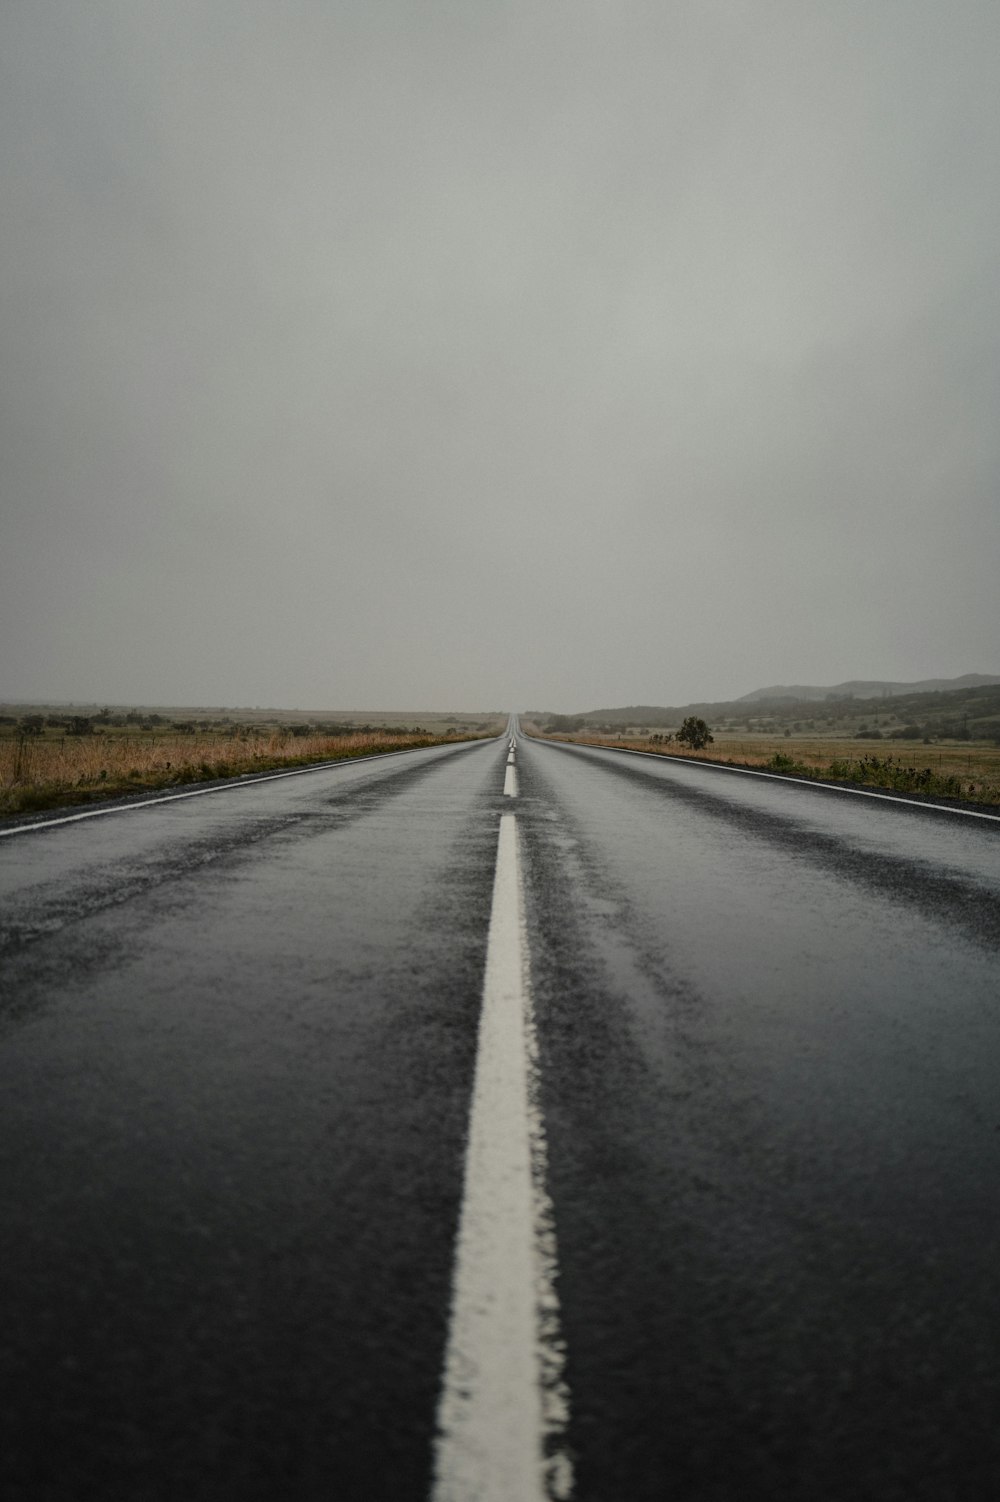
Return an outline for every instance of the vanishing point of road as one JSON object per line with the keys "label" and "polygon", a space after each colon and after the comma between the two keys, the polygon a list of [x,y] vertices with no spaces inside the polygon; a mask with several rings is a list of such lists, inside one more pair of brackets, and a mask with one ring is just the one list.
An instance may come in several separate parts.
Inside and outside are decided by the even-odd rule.
{"label": "vanishing point of road", "polygon": [[1000,819],[654,757],[530,741],[513,722],[499,740],[415,751],[158,798],[85,817],[64,813],[0,827],[0,1401],[3,1410],[0,1492],[9,1502],[262,1502],[266,1500],[683,1502],[966,1502],[1000,1494]]}

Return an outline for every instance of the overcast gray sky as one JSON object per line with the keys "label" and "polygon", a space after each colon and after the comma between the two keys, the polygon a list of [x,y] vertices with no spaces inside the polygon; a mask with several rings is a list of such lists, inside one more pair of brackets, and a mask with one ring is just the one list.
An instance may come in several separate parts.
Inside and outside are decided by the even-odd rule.
{"label": "overcast gray sky", "polygon": [[0,14],[0,504],[2,508],[2,697],[299,707],[587,707],[729,698],[765,684],[1000,672],[1000,5],[992,0],[191,0],[1,0]]}

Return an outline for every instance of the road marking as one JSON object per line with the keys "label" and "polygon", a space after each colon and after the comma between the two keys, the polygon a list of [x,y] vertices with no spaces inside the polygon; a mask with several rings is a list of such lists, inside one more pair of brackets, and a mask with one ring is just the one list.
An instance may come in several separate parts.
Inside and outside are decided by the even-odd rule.
{"label": "road marking", "polygon": [[515,815],[501,815],[465,1169],[463,1201],[456,1243],[450,1327],[438,1417],[433,1502],[548,1502],[572,1495],[572,1466],[562,1446],[568,1411],[556,1291],[556,1246],[552,1206],[545,1189],[546,1143],[540,1106],[536,1040],[531,1005],[521,868]]}
{"label": "road marking", "polygon": [[[96,808],[65,816],[0,829],[1,838],[102,816],[144,809],[154,805],[216,793],[231,791],[260,783],[352,765],[365,764],[390,757],[409,755],[415,750],[426,750],[435,748],[421,747],[357,757],[347,757],[290,770],[255,775],[244,775],[237,781],[230,780],[182,792],[158,796],[131,803]],[[473,741],[465,743],[456,743],[452,749],[467,749],[480,743]]]}
{"label": "road marking", "polygon": [[[723,772],[736,773],[796,784],[818,790],[874,798],[888,804],[899,804],[927,810],[932,810],[1000,823],[1000,815],[896,796],[892,792],[842,787],[824,781],[797,777],[755,769],[709,762],[700,759],[675,756],[665,753],[646,752],[619,747],[608,747],[576,743],[577,749],[593,749],[634,756],[651,760],[661,760]],[[539,738],[537,744],[557,745],[562,749],[573,748],[568,742],[545,742]]]}
{"label": "road marking", "polygon": [[503,791],[504,796],[518,797],[518,789],[516,768],[512,765],[508,765],[505,770],[505,777]]}

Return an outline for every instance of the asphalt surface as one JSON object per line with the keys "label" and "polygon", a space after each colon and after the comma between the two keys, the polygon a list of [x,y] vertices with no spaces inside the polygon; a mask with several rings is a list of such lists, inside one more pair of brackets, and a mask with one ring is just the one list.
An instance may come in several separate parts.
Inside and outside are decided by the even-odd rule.
{"label": "asphalt surface", "polygon": [[576,1496],[586,1502],[731,1502],[757,1495],[822,1502],[982,1499],[1000,1492],[1000,823],[669,761],[519,741],[517,798],[503,797],[506,739],[355,764],[0,838],[0,1207],[2,1495],[16,1501],[426,1497],[429,1486],[500,813],[518,815],[551,1197],[554,1206]]}

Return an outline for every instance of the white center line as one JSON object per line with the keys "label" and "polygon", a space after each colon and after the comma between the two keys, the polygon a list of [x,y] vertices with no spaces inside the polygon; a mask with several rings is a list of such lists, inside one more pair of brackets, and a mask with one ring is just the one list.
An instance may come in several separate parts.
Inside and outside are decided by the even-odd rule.
{"label": "white center line", "polygon": [[570,1498],[573,1471],[561,1443],[569,1411],[555,1289],[556,1247],[551,1203],[545,1191],[546,1145],[538,1097],[537,1053],[531,1007],[518,836],[515,816],[501,816],[465,1171],[463,1202],[456,1244],[450,1329],[438,1418],[433,1502],[539,1502]]}
{"label": "white center line", "polygon": [[516,768],[512,765],[508,765],[505,770],[505,777],[503,791],[504,796],[518,797],[518,785]]}

